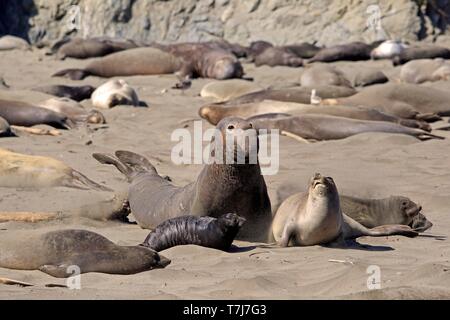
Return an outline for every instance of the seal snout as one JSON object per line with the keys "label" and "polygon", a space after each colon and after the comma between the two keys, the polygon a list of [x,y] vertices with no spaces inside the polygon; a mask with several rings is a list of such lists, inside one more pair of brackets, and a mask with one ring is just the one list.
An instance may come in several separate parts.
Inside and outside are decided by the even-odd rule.
{"label": "seal snout", "polygon": [[164,268],[171,263],[171,260],[159,254],[158,253],[157,263],[157,268]]}

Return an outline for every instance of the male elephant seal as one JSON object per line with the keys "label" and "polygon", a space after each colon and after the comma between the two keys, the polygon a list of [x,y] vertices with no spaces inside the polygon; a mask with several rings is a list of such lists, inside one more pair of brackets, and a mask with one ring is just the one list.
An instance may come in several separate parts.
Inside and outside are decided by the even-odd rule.
{"label": "male elephant seal", "polygon": [[338,191],[332,177],[324,177],[317,173],[311,179],[308,192],[295,194],[286,199],[279,208],[274,218],[272,231],[275,239],[280,246],[286,247],[291,243],[297,246],[307,246],[323,244],[328,244],[349,239],[354,239],[363,236],[379,236],[401,235],[409,237],[414,237],[419,234],[408,226],[402,225],[384,225],[369,229],[342,213]]}
{"label": "male elephant seal", "polygon": [[67,116],[41,107],[24,102],[18,101],[0,99],[0,116],[7,120],[10,125],[27,126],[32,126],[40,124],[45,124],[61,129],[69,129],[74,125]]}
{"label": "male elephant seal", "polygon": [[94,91],[95,89],[94,87],[89,85],[79,86],[54,85],[53,85],[46,86],[42,86],[33,88],[32,90],[41,92],[55,96],[68,98],[79,102],[85,99],[89,99]]}
{"label": "male elephant seal", "polygon": [[269,47],[255,57],[254,60],[255,66],[267,65],[272,67],[277,66],[302,67],[303,63],[303,59],[299,57],[291,52],[280,47]]}
{"label": "male elephant seal", "polygon": [[409,135],[421,140],[436,139],[445,139],[443,137],[432,134],[423,130],[410,128],[394,123],[382,121],[370,121],[350,119],[346,118],[327,115],[313,114],[301,114],[293,116],[282,114],[264,114],[246,119],[253,123],[255,129],[259,130],[264,129],[268,130],[275,129],[297,135],[305,139],[320,141],[325,140],[332,140],[343,139],[358,134],[368,132],[380,132]]}
{"label": "male elephant seal", "polygon": [[206,98],[211,98],[218,102],[228,101],[229,100],[243,95],[249,93],[264,90],[261,86],[249,81],[240,79],[229,79],[219,81],[211,82],[207,84],[202,88],[200,93],[201,97]]}
{"label": "male elephant seal", "polygon": [[126,105],[139,106],[139,100],[137,95],[135,91],[125,80],[121,79],[113,79],[98,87],[93,93],[91,98],[93,106],[97,108],[107,109],[113,107],[117,105]]}
{"label": "male elephant seal", "polygon": [[400,55],[407,47],[408,46],[399,41],[392,40],[388,40],[383,42],[378,46],[372,50],[370,55],[372,59],[391,59],[396,56]]}
{"label": "male elephant seal", "polygon": [[0,37],[0,51],[5,50],[21,49],[22,50],[30,50],[30,46],[28,42],[25,40],[15,36],[8,35]]}
{"label": "male elephant seal", "polygon": [[360,42],[351,42],[351,43],[324,48],[317,52],[307,63],[318,62],[324,62],[345,61],[370,60],[370,53],[373,47],[370,45]]}
{"label": "male elephant seal", "polygon": [[400,196],[392,196],[388,198],[380,199],[365,199],[340,195],[340,202],[343,213],[368,228],[372,228],[383,225],[390,224],[398,224],[407,225],[418,232],[422,232],[432,227],[433,224],[421,213],[422,207],[406,197]]}
{"label": "male elephant seal", "polygon": [[7,137],[13,135],[9,124],[4,118],[0,117],[0,137]]}
{"label": "male elephant seal", "polygon": [[184,216],[170,219],[157,226],[147,237],[142,245],[150,248],[158,252],[179,245],[197,245],[225,251],[229,250],[234,239],[245,221],[245,219],[233,213],[229,213],[216,218],[210,217]]}
{"label": "male elephant seal", "polygon": [[56,72],[53,76],[67,77],[73,80],[80,80],[90,75],[105,77],[141,75],[148,75],[169,74],[180,70],[182,63],[180,59],[169,53],[156,48],[135,48],[111,54],[88,63],[86,67],[82,69],[67,69]]}
{"label": "male elephant seal", "polygon": [[65,278],[72,275],[71,267],[78,267],[81,273],[96,272],[110,274],[133,274],[157,268],[163,268],[170,264],[170,260],[160,255],[152,249],[141,246],[123,246],[117,245],[99,234],[85,230],[67,229],[42,233],[38,230],[26,233],[18,237],[15,232],[0,236],[0,267],[12,269],[27,270],[39,270],[54,277]]}
{"label": "male elephant seal", "polygon": [[419,46],[412,46],[405,49],[398,55],[395,56],[392,60],[394,65],[400,65],[412,60],[423,59],[432,59],[437,58],[450,59],[450,50],[444,47],[433,45],[423,45]]}
{"label": "male elephant seal", "polygon": [[26,155],[12,152],[8,150],[0,148],[0,187],[21,188],[38,188],[58,186],[62,186],[83,189],[89,189],[105,191],[110,191],[110,189],[99,184],[87,178],[87,177],[58,160],[48,157]]}
{"label": "male elephant seal", "polygon": [[98,37],[100,38],[92,38],[88,39],[76,38],[72,39],[65,43],[60,46],[57,51],[57,59],[64,59],[67,57],[82,59],[94,57],[100,57],[116,52],[124,50],[138,47],[137,44],[130,40],[117,40],[117,39],[102,37],[104,38]]}
{"label": "male elephant seal", "polygon": [[[239,118],[230,117],[222,120],[217,126],[216,135],[213,139],[212,161],[204,166],[196,181],[183,187],[177,187],[160,176],[154,167],[147,159],[134,153],[122,151],[116,152],[116,157],[102,154],[93,154],[94,158],[102,163],[115,165],[119,170],[127,176],[131,183],[129,190],[129,201],[131,209],[139,225],[144,228],[154,228],[165,220],[185,215],[208,216],[217,217],[230,212],[235,212],[246,219],[246,223],[238,234],[238,239],[247,239],[255,241],[267,241],[268,233],[272,216],[270,203],[265,182],[257,158],[257,135],[250,122]],[[231,139],[244,138],[251,141],[244,146],[238,143],[230,143]],[[228,155],[234,163],[221,158],[220,153],[224,156]],[[245,163],[236,163],[240,153],[242,157]],[[257,162],[252,164],[251,157]]]}
{"label": "male elephant seal", "polygon": [[408,83],[419,84],[427,81],[431,81],[448,80],[450,77],[450,64],[440,57],[435,59],[425,59],[413,60],[408,62],[401,67],[400,74],[400,81]]}
{"label": "male elephant seal", "polygon": [[323,64],[325,65],[314,65],[306,68],[302,74],[300,78],[300,83],[302,87],[328,86],[341,86],[351,88],[353,87],[350,81],[344,74],[344,73],[335,67]]}

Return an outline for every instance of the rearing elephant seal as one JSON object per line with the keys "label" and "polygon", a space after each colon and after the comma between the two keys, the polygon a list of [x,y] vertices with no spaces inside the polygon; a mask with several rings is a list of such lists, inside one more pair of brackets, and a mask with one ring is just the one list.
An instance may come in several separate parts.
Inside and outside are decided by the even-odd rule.
{"label": "rearing elephant seal", "polygon": [[42,233],[38,231],[27,232],[18,237],[16,232],[5,235],[0,235],[0,267],[12,269],[27,270],[39,270],[54,277],[65,278],[72,275],[71,267],[76,265],[81,273],[96,272],[111,274],[133,274],[157,268],[165,268],[171,261],[151,249],[141,246],[119,246],[99,234],[85,230],[66,229]]}
{"label": "rearing elephant seal", "polygon": [[154,229],[147,237],[142,245],[150,248],[158,252],[174,246],[192,244],[227,251],[230,249],[232,243],[238,232],[244,223],[245,219],[233,213],[228,213],[217,218],[209,217],[183,216],[167,220]]}
{"label": "rearing elephant seal", "polygon": [[379,236],[401,235],[409,237],[414,237],[419,234],[406,225],[384,225],[369,229],[342,213],[340,203],[338,191],[332,177],[324,177],[317,173],[311,179],[308,192],[295,194],[286,199],[279,208],[274,218],[272,231],[275,239],[280,246],[286,247],[291,243],[298,246],[308,246],[322,244],[327,244],[348,239],[354,239],[363,236]]}
{"label": "rearing elephant seal", "polygon": [[[267,241],[272,216],[270,203],[265,182],[255,152],[257,148],[257,135],[250,122],[237,117],[228,117],[219,122],[213,143],[218,149],[223,146],[222,156],[228,155],[234,158],[234,163],[220,161],[220,155],[216,156],[214,146],[212,155],[215,159],[211,163],[204,166],[196,181],[183,187],[177,187],[160,176],[152,164],[142,156],[127,151],[116,151],[116,157],[103,154],[93,154],[94,158],[102,163],[115,165],[119,170],[126,175],[131,183],[129,190],[129,201],[131,209],[139,225],[144,228],[154,228],[162,222],[168,219],[186,215],[207,216],[217,217],[230,212],[236,212],[247,221],[238,234],[238,239],[247,239],[255,241]],[[245,136],[250,142],[243,146],[237,143],[227,143],[233,146],[227,146],[226,139],[234,139]],[[240,153],[245,163],[236,163]],[[251,156],[255,156],[255,163],[250,162]]]}

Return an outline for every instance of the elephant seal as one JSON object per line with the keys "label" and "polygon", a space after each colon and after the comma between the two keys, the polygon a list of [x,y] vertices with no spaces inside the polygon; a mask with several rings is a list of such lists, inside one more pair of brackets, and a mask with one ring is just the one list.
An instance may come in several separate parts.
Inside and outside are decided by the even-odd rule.
{"label": "elephant seal", "polygon": [[9,85],[6,82],[3,77],[0,77],[0,89],[9,89]]}
{"label": "elephant seal", "polygon": [[392,40],[388,40],[383,42],[378,46],[371,51],[370,55],[372,59],[391,59],[396,56],[400,55],[408,46],[403,43],[399,41]]}
{"label": "elephant seal", "polygon": [[0,37],[0,51],[5,50],[12,50],[17,49],[26,50],[30,50],[31,48],[28,42],[25,40],[21,38],[14,36],[9,35],[5,35],[5,36]]}
{"label": "elephant seal", "polygon": [[324,177],[317,173],[311,178],[308,192],[295,194],[286,199],[280,206],[275,215],[272,229],[275,240],[281,247],[286,247],[290,244],[297,246],[308,246],[333,243],[357,238],[363,236],[372,236],[377,237],[395,235],[401,235],[409,237],[414,237],[419,234],[408,226],[402,225],[384,225],[369,229],[342,213],[338,191],[332,177]]}
{"label": "elephant seal", "polygon": [[299,57],[291,52],[284,49],[280,47],[268,47],[261,53],[255,56],[254,60],[255,66],[269,65],[270,67],[279,66],[300,67],[303,66],[303,59]]}
{"label": "elephant seal", "polygon": [[322,48],[306,42],[305,42],[297,44],[285,45],[280,48],[282,48],[287,51],[292,53],[301,58],[306,59],[312,58],[315,54],[321,50]]}
{"label": "elephant seal", "polygon": [[318,114],[335,116],[360,120],[377,121],[384,121],[401,124],[408,127],[417,128],[427,131],[431,131],[431,127],[427,122],[410,119],[402,119],[376,110],[354,106],[347,106],[335,105],[331,106],[323,105],[315,105],[284,102],[269,100],[264,101],[238,105],[226,106],[219,104],[215,104],[204,106],[199,109],[199,115],[215,126],[221,119],[230,116],[235,116],[245,118],[266,114],[275,113],[287,113],[291,115],[306,114]]}
{"label": "elephant seal", "polygon": [[302,87],[328,86],[341,86],[350,88],[354,88],[353,87],[350,81],[344,74],[344,73],[335,67],[327,65],[314,65],[306,68],[302,74],[300,78],[300,83]]}
{"label": "elephant seal", "polygon": [[[204,166],[196,181],[183,187],[177,187],[159,175],[153,165],[145,158],[130,152],[120,151],[116,152],[116,157],[103,154],[93,154],[94,158],[102,163],[115,165],[119,170],[127,176],[131,183],[129,190],[129,201],[131,209],[139,225],[144,228],[154,228],[165,220],[185,215],[208,216],[217,217],[230,212],[237,212],[246,219],[246,223],[239,232],[237,238],[255,241],[267,241],[272,216],[270,203],[265,182],[256,156],[257,142],[257,134],[249,122],[240,118],[230,117],[222,120],[216,127],[216,135],[213,139],[212,161]],[[226,144],[227,139],[243,138],[243,134],[249,142],[244,146],[236,142],[227,148]],[[229,163],[213,150],[223,146],[223,151],[219,153],[233,157],[234,163]],[[236,163],[240,153],[245,163]],[[253,155],[257,163],[251,163],[250,159]]]}
{"label": "elephant seal", "polygon": [[444,47],[433,45],[423,45],[419,46],[412,46],[405,49],[398,55],[397,55],[392,59],[394,66],[400,65],[412,60],[423,59],[432,59],[437,58],[450,59],[450,50]]}
{"label": "elephant seal", "polygon": [[150,248],[158,252],[179,245],[197,245],[225,251],[229,250],[234,239],[245,221],[245,219],[233,213],[229,213],[216,218],[210,217],[184,216],[170,219],[157,226],[147,237],[142,245]]}
{"label": "elephant seal", "polygon": [[113,53],[88,63],[86,67],[82,69],[65,69],[53,74],[53,76],[62,77],[67,77],[73,80],[80,80],[90,75],[108,78],[118,76],[147,75],[169,74],[179,71],[183,63],[180,59],[169,53],[156,48],[148,47],[143,48],[135,48]]}
{"label": "elephant seal", "polygon": [[200,96],[204,98],[211,98],[218,102],[223,102],[243,95],[249,93],[264,90],[261,86],[249,81],[240,79],[229,79],[227,80],[222,80],[208,83],[201,89]]}
{"label": "elephant seal", "polygon": [[435,59],[423,59],[413,60],[406,63],[401,67],[400,74],[400,80],[407,83],[418,84],[428,81],[432,81],[447,80],[450,78],[450,64],[440,57]]}
{"label": "elephant seal", "polygon": [[260,54],[265,50],[268,48],[274,47],[273,46],[273,44],[269,42],[261,40],[257,40],[259,41],[254,41],[250,43],[249,47],[247,48],[249,57],[254,60],[254,58]]}
{"label": "elephant seal", "polygon": [[93,106],[97,108],[106,109],[111,108],[117,105],[126,105],[139,106],[139,100],[137,95],[135,91],[125,80],[121,79],[112,79],[98,87],[93,93],[91,98]]}
{"label": "elephant seal", "polygon": [[67,57],[79,59],[84,59],[94,57],[101,57],[116,52],[128,49],[137,48],[137,44],[130,40],[120,40],[104,37],[94,38],[87,39],[77,38],[71,39],[58,48],[56,54],[57,58],[62,60]]}
{"label": "elephant seal", "polygon": [[443,137],[432,134],[423,130],[410,128],[394,123],[382,121],[370,121],[350,119],[346,118],[326,115],[312,114],[307,114],[291,116],[284,114],[265,114],[246,119],[251,122],[256,130],[267,129],[277,129],[297,135],[305,139],[320,141],[325,140],[332,140],[343,139],[358,134],[368,132],[380,132],[409,135],[421,140],[436,139],[445,139]]}
{"label": "elephant seal", "polygon": [[163,268],[170,264],[170,260],[160,255],[153,250],[142,246],[118,246],[106,238],[96,233],[86,230],[66,229],[44,232],[38,230],[25,232],[19,237],[14,233],[10,232],[5,235],[1,234],[0,251],[0,267],[21,270],[39,270],[56,278],[65,278],[72,275],[71,267],[76,266],[81,273],[96,272],[110,274],[133,274],[157,268]]}
{"label": "elephant seal", "polygon": [[27,126],[31,126],[41,124],[45,124],[60,129],[70,129],[74,125],[67,116],[41,107],[24,102],[0,99],[0,116],[4,118],[10,125]]}
{"label": "elephant seal", "polygon": [[234,43],[230,43],[222,39],[223,40],[209,41],[205,42],[202,44],[206,45],[212,49],[219,49],[227,51],[231,53],[237,57],[238,58],[242,58],[247,57],[248,53],[248,52],[247,48],[241,45]]}
{"label": "elephant seal", "polygon": [[439,120],[441,116],[450,116],[450,106],[448,102],[450,99],[450,94],[446,91],[430,87],[426,87],[418,85],[402,83],[402,84],[387,83],[383,84],[370,86],[350,97],[340,98],[333,100],[325,100],[321,102],[325,104],[358,105],[373,108],[403,118],[413,118],[434,121]]}
{"label": "elephant seal", "polygon": [[34,156],[12,152],[8,150],[0,148],[0,186],[12,188],[41,188],[58,186],[62,186],[88,190],[111,191],[110,189],[99,184],[91,180],[79,172],[75,170],[58,160],[48,157],[38,156]]}
{"label": "elephant seal", "polygon": [[54,85],[53,85],[46,86],[42,86],[33,88],[32,90],[45,93],[54,96],[68,98],[79,102],[85,99],[89,99],[94,91],[95,89],[94,87],[89,85],[79,86]]}
{"label": "elephant seal", "polygon": [[68,117],[72,122],[77,123],[85,123],[100,124],[107,123],[103,114],[96,110],[92,110],[88,111],[80,104],[68,98],[52,98],[39,103],[38,102],[38,106],[64,115]]}
{"label": "elephant seal", "polygon": [[308,60],[308,63],[317,62],[326,62],[345,61],[349,61],[370,60],[370,53],[373,47],[370,45],[360,42],[351,42],[351,43],[324,48],[317,52],[312,58]]}
{"label": "elephant seal", "polygon": [[389,81],[388,77],[381,71],[377,70],[368,70],[364,69],[364,70],[359,71],[355,76],[352,82],[355,87],[363,87],[372,85],[385,83]]}
{"label": "elephant seal", "polygon": [[398,224],[407,225],[418,232],[423,232],[434,225],[421,213],[422,207],[406,197],[400,196],[393,196],[382,199],[365,199],[340,195],[340,202],[343,213],[363,225],[368,228],[372,228],[383,225],[390,224]]}
{"label": "elephant seal", "polygon": [[9,124],[4,118],[0,117],[0,137],[8,137],[13,135]]}

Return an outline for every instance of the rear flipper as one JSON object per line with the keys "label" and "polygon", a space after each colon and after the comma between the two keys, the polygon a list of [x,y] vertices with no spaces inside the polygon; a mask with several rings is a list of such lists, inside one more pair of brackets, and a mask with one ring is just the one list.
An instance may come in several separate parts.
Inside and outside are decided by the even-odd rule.
{"label": "rear flipper", "polygon": [[442,140],[446,138],[441,136],[436,135],[423,131],[420,132],[418,132],[416,136],[417,138],[423,141],[433,139],[440,139]]}
{"label": "rear flipper", "polygon": [[63,182],[63,185],[67,187],[71,187],[81,189],[95,190],[102,191],[113,191],[113,190],[107,187],[101,185],[91,180],[79,172],[75,170],[72,170],[71,175],[71,179],[68,179]]}
{"label": "rear flipper", "polygon": [[111,155],[98,153],[95,153],[91,155],[98,161],[103,164],[105,164],[114,165],[120,172],[126,176],[128,181],[131,181],[133,176],[134,176],[134,172],[131,167],[123,163],[118,159]]}
{"label": "rear flipper", "polygon": [[416,121],[417,120],[422,120],[428,122],[435,122],[443,119],[438,115],[434,113],[420,113],[415,116]]}
{"label": "rear flipper", "polygon": [[52,77],[66,77],[71,79],[72,80],[81,80],[90,75],[92,74],[88,71],[81,69],[65,69],[60,71],[59,71],[52,75]]}
{"label": "rear flipper", "polygon": [[407,119],[400,119],[398,123],[404,126],[412,128],[417,128],[423,130],[427,132],[431,132],[432,128],[431,127],[427,122],[419,120]]}
{"label": "rear flipper", "polygon": [[122,162],[131,167],[134,171],[139,172],[148,172],[158,174],[156,168],[152,165],[148,159],[138,154],[128,151],[124,151],[120,150],[115,152],[116,157]]}
{"label": "rear flipper", "polygon": [[57,278],[67,278],[73,275],[74,274],[69,272],[69,265],[63,264],[59,265],[44,265],[38,268],[40,271]]}

